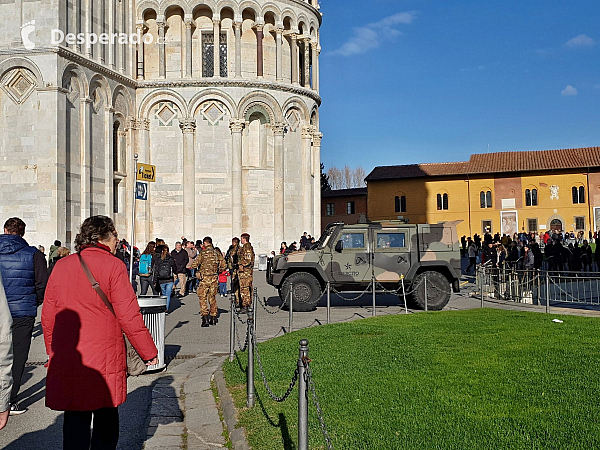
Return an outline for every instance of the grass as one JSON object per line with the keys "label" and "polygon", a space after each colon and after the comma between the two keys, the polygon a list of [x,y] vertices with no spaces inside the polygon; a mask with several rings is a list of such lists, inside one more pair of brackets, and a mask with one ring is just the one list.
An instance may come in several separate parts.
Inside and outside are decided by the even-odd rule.
{"label": "grass", "polygon": [[[299,339],[309,338],[311,366],[328,427],[336,449],[583,449],[600,448],[600,409],[596,398],[600,388],[599,319],[488,309],[380,317],[302,330],[258,345],[267,376],[276,395],[285,391],[296,365]],[[247,353],[239,353],[237,359],[224,365],[226,380],[240,414],[240,424],[247,430],[249,443],[254,450],[297,449],[297,389],[284,404],[269,400],[261,381],[258,364],[255,365],[257,401],[256,408],[245,409],[245,373]],[[309,444],[311,449],[325,448],[311,400],[309,410]],[[562,324],[552,323],[553,318],[565,320]]]}

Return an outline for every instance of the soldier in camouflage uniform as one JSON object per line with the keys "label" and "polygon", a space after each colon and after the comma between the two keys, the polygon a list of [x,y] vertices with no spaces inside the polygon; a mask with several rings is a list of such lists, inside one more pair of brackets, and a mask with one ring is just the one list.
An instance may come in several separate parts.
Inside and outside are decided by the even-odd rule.
{"label": "soldier in camouflage uniform", "polygon": [[242,246],[238,254],[238,273],[240,294],[240,298],[243,308],[243,312],[247,312],[252,303],[252,293],[253,271],[255,259],[255,256],[253,248],[249,241],[250,237],[249,233],[243,233],[241,236],[241,242]]}
{"label": "soldier in camouflage uniform", "polygon": [[202,327],[208,327],[209,325],[216,325],[218,321],[217,316],[218,311],[216,300],[216,295],[218,287],[218,274],[225,270],[226,266],[225,261],[221,253],[213,248],[211,237],[205,237],[203,241],[203,248],[199,254],[192,263],[191,268],[199,268],[197,272],[197,277],[201,280],[197,290],[200,305],[202,320]]}
{"label": "soldier in camouflage uniform", "polygon": [[237,269],[238,261],[238,256],[240,248],[240,242],[239,238],[235,237],[232,239],[232,243],[226,253],[225,260],[228,269],[231,275],[231,291],[234,297],[234,302],[239,302],[239,282]]}

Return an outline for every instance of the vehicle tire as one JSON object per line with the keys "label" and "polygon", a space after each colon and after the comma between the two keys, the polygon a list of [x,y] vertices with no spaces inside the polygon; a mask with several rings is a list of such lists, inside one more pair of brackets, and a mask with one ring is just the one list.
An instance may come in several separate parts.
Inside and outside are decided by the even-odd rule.
{"label": "vehicle tire", "polygon": [[321,287],[316,277],[309,273],[305,272],[296,272],[285,278],[280,289],[279,294],[283,304],[289,307],[288,303],[289,301],[290,289],[293,289],[293,311],[306,312],[314,310],[322,294]]}
{"label": "vehicle tire", "polygon": [[[447,304],[451,295],[451,287],[446,277],[437,271],[426,271],[417,275],[412,282],[411,289],[412,292],[409,297],[409,303],[413,306],[419,309],[425,309],[425,285],[427,285],[427,309],[431,311],[438,311],[443,309]],[[427,278],[426,284],[425,277]]]}

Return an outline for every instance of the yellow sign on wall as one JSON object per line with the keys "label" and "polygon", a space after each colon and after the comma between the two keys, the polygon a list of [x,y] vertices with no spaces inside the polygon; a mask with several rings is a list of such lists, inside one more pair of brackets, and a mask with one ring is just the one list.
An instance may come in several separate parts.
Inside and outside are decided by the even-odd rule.
{"label": "yellow sign on wall", "polygon": [[156,167],[153,165],[138,163],[137,166],[137,175],[136,179],[140,181],[151,182],[155,182],[156,174]]}

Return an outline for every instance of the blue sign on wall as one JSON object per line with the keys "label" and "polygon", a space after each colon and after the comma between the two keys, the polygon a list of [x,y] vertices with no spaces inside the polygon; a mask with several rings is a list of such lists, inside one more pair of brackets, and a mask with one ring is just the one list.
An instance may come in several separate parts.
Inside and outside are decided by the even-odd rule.
{"label": "blue sign on wall", "polygon": [[148,184],[143,182],[136,182],[136,199],[139,200],[147,200],[148,194]]}

